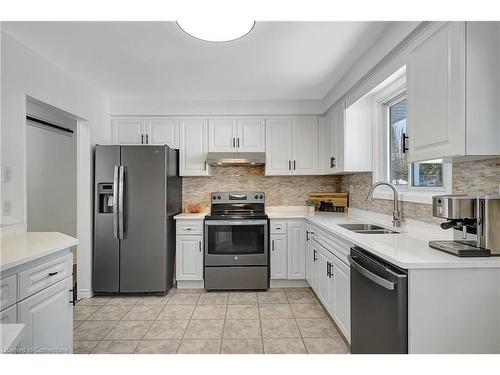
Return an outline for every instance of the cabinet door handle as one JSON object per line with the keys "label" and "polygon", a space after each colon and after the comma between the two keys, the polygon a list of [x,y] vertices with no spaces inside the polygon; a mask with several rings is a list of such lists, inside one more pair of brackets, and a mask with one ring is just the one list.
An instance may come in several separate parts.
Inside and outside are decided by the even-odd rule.
{"label": "cabinet door handle", "polygon": [[55,275],[59,273],[57,272],[51,272],[47,275],[50,277]]}
{"label": "cabinet door handle", "polygon": [[144,144],[144,134],[141,134],[141,144]]}
{"label": "cabinet door handle", "polygon": [[275,251],[275,240],[272,240],[272,251]]}
{"label": "cabinet door handle", "polygon": [[406,133],[402,133],[402,152],[405,153],[410,149],[407,147],[407,143],[408,135]]}
{"label": "cabinet door handle", "polygon": [[291,169],[291,160],[288,161],[288,167],[290,171]]}
{"label": "cabinet door handle", "polygon": [[146,134],[146,144],[149,144],[149,134]]}
{"label": "cabinet door handle", "polygon": [[232,142],[233,148],[237,147],[235,145],[235,138],[232,138]]}
{"label": "cabinet door handle", "polygon": [[309,239],[309,230],[306,230],[306,241],[309,241],[310,237]]}
{"label": "cabinet door handle", "polygon": [[296,160],[294,160],[293,163],[293,169],[296,170]]}
{"label": "cabinet door handle", "polygon": [[335,168],[336,166],[336,157],[332,156],[330,159],[330,168]]}
{"label": "cabinet door handle", "polygon": [[316,249],[313,249],[313,261],[316,262],[317,260],[317,255],[316,257],[317,251]]}
{"label": "cabinet door handle", "polygon": [[204,165],[204,169],[206,172],[207,168],[207,163],[205,160]]}
{"label": "cabinet door handle", "polygon": [[202,244],[200,240],[199,242],[199,252],[203,251],[202,250]]}
{"label": "cabinet door handle", "polygon": [[237,148],[241,147],[240,146],[240,139],[238,136],[237,141]]}

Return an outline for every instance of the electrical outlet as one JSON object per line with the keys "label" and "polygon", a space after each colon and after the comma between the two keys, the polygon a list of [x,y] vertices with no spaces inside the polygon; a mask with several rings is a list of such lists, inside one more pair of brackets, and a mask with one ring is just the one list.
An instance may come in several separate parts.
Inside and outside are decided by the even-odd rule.
{"label": "electrical outlet", "polygon": [[12,171],[11,167],[6,166],[2,168],[2,182],[9,183],[7,182],[11,182],[12,176]]}
{"label": "electrical outlet", "polygon": [[10,200],[5,200],[3,201],[2,210],[2,215],[5,216],[10,216],[12,211],[12,201]]}

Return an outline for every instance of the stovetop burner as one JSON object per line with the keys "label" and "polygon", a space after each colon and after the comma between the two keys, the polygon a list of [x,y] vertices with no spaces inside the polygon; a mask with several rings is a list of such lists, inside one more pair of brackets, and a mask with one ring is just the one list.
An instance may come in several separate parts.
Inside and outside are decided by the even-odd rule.
{"label": "stovetop burner", "polygon": [[213,192],[211,195],[211,214],[205,217],[206,220],[252,219],[266,219],[268,218],[265,212],[265,192]]}

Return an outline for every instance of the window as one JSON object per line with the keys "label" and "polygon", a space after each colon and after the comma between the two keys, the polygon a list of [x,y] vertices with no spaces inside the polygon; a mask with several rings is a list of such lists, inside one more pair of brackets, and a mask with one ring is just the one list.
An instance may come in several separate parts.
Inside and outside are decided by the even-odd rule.
{"label": "window", "polygon": [[443,188],[444,184],[442,160],[434,160],[417,163],[407,163],[406,150],[402,149],[405,147],[406,121],[407,100],[404,94],[385,104],[387,108],[388,133],[389,137],[388,148],[388,181],[401,188],[415,187],[416,188]]}
{"label": "window", "polygon": [[[409,139],[403,140],[403,134],[407,133],[406,69],[403,67],[375,88],[367,95],[371,98],[373,122],[373,182],[386,181],[393,183],[399,191],[399,198],[404,201],[428,204],[432,203],[432,195],[447,194],[451,186],[451,164],[445,163],[441,160],[432,160],[416,163],[407,162],[408,153],[403,152],[403,147]],[[381,199],[392,199],[393,195],[391,189],[382,187],[374,191],[374,197]]]}

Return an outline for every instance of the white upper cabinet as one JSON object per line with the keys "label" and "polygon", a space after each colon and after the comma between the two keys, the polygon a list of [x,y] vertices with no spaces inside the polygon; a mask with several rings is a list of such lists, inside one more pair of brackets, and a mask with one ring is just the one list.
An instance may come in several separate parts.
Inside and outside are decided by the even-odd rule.
{"label": "white upper cabinet", "polygon": [[293,144],[292,149],[293,150],[292,171],[294,175],[311,175],[318,174],[318,122],[317,118],[297,118],[292,120],[292,140]]}
{"label": "white upper cabinet", "polygon": [[292,119],[270,119],[266,121],[266,162],[265,171],[266,175],[291,175],[292,173],[291,167],[292,153]]}
{"label": "white upper cabinet", "polygon": [[469,156],[500,155],[500,115],[499,111],[500,91],[500,35],[498,22],[436,22],[431,26],[430,35],[412,49],[407,66],[408,129],[408,161],[412,162],[442,158]]}
{"label": "white upper cabinet", "polygon": [[265,121],[262,119],[238,119],[237,122],[237,146],[239,152],[265,152]]}
{"label": "white upper cabinet", "polygon": [[265,152],[265,133],[264,120],[260,119],[241,119],[219,118],[209,119],[209,152]]}
{"label": "white upper cabinet", "polygon": [[325,139],[324,151],[321,163],[326,164],[324,173],[331,174],[349,172],[364,172],[372,170],[372,128],[370,100],[363,99],[346,109],[345,101],[340,101],[334,104],[327,113],[324,119],[325,125]]}
{"label": "white upper cabinet", "polygon": [[112,119],[113,143],[118,144],[141,144],[145,143],[145,134],[147,130],[146,120],[142,119]]}
{"label": "white upper cabinet", "polygon": [[179,120],[174,118],[167,118],[158,117],[153,119],[135,118],[117,118],[112,120],[113,138],[113,144],[156,144],[167,145],[172,148],[179,149]]}
{"label": "white upper cabinet", "polygon": [[270,119],[266,120],[266,175],[311,175],[318,174],[318,121],[316,117],[303,117],[305,118],[281,119]]}
{"label": "white upper cabinet", "polygon": [[172,118],[156,118],[147,121],[147,144],[165,144],[174,149],[179,149],[179,120]]}
{"label": "white upper cabinet", "polygon": [[180,176],[208,176],[210,173],[210,167],[207,165],[206,160],[208,149],[208,125],[206,119],[182,119],[180,122],[180,150],[179,154],[180,158]]}
{"label": "white upper cabinet", "polygon": [[236,147],[237,131],[236,120],[232,119],[209,119],[209,152],[236,152]]}

